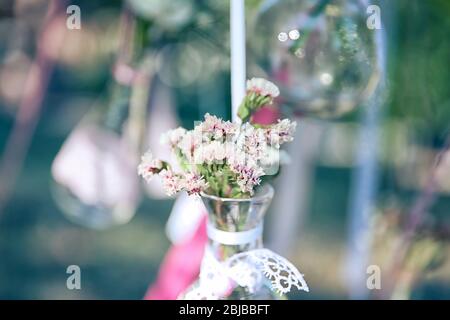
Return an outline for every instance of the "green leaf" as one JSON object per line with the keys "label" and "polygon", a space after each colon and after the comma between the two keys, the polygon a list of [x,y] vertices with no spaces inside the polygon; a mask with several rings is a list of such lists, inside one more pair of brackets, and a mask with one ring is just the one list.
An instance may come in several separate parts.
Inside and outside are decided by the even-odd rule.
{"label": "green leaf", "polygon": [[238,110],[238,114],[239,118],[241,118],[242,121],[245,122],[250,118],[250,111],[247,107],[244,99],[244,101],[240,106]]}

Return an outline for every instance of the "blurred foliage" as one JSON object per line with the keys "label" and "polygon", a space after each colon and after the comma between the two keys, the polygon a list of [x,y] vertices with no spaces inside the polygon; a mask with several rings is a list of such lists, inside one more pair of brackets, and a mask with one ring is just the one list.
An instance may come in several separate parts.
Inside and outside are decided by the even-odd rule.
{"label": "blurred foliage", "polygon": [[390,109],[393,116],[406,121],[410,121],[416,130],[416,138],[421,138],[440,146],[449,130],[450,108],[450,92],[449,88],[450,78],[449,60],[450,54],[450,41],[448,41],[448,35],[450,31],[450,2],[443,0],[434,0],[432,1],[395,1],[397,13],[395,23],[397,30],[390,43],[391,50],[392,67],[390,83],[391,100]]}

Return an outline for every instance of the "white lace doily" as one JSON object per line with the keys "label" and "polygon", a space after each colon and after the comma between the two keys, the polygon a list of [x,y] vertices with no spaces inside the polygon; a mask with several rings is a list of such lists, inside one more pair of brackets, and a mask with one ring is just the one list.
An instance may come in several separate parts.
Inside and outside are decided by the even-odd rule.
{"label": "white lace doily", "polygon": [[244,252],[234,255],[223,262],[219,262],[208,248],[205,253],[202,263],[198,287],[186,293],[185,298],[194,300],[201,299],[216,299],[227,296],[233,289],[236,284],[247,289],[250,294],[256,292],[263,284],[266,279],[270,281],[272,290],[280,294],[285,294],[289,292],[294,288],[309,292],[309,288],[303,276],[296,267],[286,259],[270,250],[263,248]]}

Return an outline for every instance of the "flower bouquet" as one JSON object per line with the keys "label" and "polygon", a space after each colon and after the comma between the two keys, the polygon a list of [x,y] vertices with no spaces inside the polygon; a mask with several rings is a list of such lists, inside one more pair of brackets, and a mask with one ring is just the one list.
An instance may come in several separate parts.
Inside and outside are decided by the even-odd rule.
{"label": "flower bouquet", "polygon": [[279,89],[270,82],[260,78],[255,78],[247,81],[247,93],[239,107],[238,114],[242,123],[226,121],[209,114],[191,130],[180,128],[170,131],[162,137],[162,142],[170,146],[175,159],[172,166],[169,162],[153,158],[150,151],[144,154],[138,168],[138,174],[148,181],[157,176],[161,179],[163,188],[169,196],[185,190],[189,195],[200,196],[208,211],[209,224],[207,230],[209,240],[203,261],[199,281],[183,297],[191,298],[273,298],[275,293],[285,294],[293,287],[308,291],[307,286],[298,270],[285,259],[262,247],[262,229],[263,217],[270,203],[274,193],[271,186],[263,182],[278,172],[280,145],[293,140],[296,124],[288,119],[279,120],[275,124],[262,126],[252,123],[252,114],[262,107],[273,103],[273,99],[279,95]]}

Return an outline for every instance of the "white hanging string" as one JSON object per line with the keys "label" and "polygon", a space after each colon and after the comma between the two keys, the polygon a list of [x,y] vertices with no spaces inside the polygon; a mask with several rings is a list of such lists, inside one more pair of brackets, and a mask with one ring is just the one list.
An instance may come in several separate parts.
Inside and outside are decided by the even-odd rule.
{"label": "white hanging string", "polygon": [[245,4],[244,0],[230,0],[230,33],[231,55],[231,84],[232,106],[232,121],[239,121],[237,114],[239,106],[245,95],[246,64],[245,17]]}

